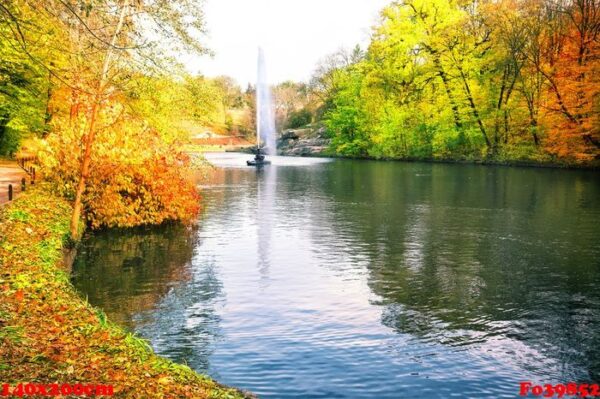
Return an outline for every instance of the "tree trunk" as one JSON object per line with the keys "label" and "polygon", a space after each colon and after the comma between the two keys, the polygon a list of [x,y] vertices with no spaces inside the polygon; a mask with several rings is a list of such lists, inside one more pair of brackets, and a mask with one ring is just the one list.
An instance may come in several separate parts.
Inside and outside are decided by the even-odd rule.
{"label": "tree trunk", "polygon": [[86,186],[86,181],[90,171],[91,154],[96,132],[95,126],[100,104],[103,99],[111,61],[112,51],[116,44],[118,36],[123,26],[126,14],[128,8],[129,0],[124,0],[117,25],[111,41],[110,45],[107,49],[100,78],[92,106],[88,131],[85,141],[85,150],[82,160],[80,176],[77,188],[70,225],[70,233],[73,240],[79,239],[78,224],[81,216],[82,204],[82,199]]}
{"label": "tree trunk", "polygon": [[491,144],[485,128],[482,121],[475,103],[466,77],[460,68],[460,74],[463,81],[464,86],[468,101],[473,114],[477,122],[483,137],[486,143],[486,146],[494,151],[495,150]]}
{"label": "tree trunk", "polygon": [[[500,114],[505,103],[504,95],[507,88],[506,86],[508,73],[508,66],[505,66],[503,73],[502,82],[494,116],[494,147],[497,147],[500,139],[499,137],[500,133]],[[506,111],[504,111],[504,115],[505,119],[504,122],[506,127]],[[496,152],[496,150],[493,151]]]}
{"label": "tree trunk", "polygon": [[90,123],[85,143],[85,151],[82,160],[81,173],[77,188],[70,226],[71,238],[75,240],[78,239],[78,224],[80,219],[82,206],[82,199],[87,179],[89,175],[91,158],[91,153],[96,131],[95,126],[99,103],[98,98],[96,98],[93,104],[90,119]]}
{"label": "tree trunk", "polygon": [[538,127],[537,119],[532,115],[531,114],[530,120],[530,124],[532,136],[536,147],[539,147],[540,143],[539,138],[537,134],[537,125]]}
{"label": "tree trunk", "polygon": [[433,59],[437,70],[438,75],[441,79],[443,83],[446,92],[453,112],[454,122],[456,127],[460,132],[464,128],[461,120],[458,106],[451,91],[447,75],[442,66],[439,57],[435,53]]}
{"label": "tree trunk", "polygon": [[49,71],[48,78],[48,83],[46,103],[44,123],[43,138],[46,138],[50,132],[50,124],[52,120],[54,112],[51,105],[52,93],[52,75]]}
{"label": "tree trunk", "polygon": [[503,141],[504,145],[508,144],[508,140],[510,132],[509,116],[509,112],[505,107],[504,112],[504,137]]}
{"label": "tree trunk", "polygon": [[[9,117],[8,114],[0,114],[0,144],[2,144],[2,142],[6,133],[6,126],[9,121]],[[3,155],[5,149],[0,148],[0,155]],[[8,155],[6,154],[4,154],[4,155]]]}

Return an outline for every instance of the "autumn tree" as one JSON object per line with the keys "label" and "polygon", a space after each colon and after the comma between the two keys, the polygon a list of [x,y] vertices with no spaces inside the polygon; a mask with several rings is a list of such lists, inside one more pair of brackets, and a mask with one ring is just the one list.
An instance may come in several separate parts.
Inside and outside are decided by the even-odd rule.
{"label": "autumn tree", "polygon": [[315,113],[320,103],[313,92],[307,84],[289,81],[285,81],[273,87],[273,94],[277,129],[297,128],[309,124],[312,120]]}
{"label": "autumn tree", "polygon": [[374,28],[368,51],[358,61],[348,63],[348,57],[333,55],[320,64],[312,84],[324,105],[324,119],[333,137],[333,149],[340,154],[390,158],[426,158],[508,160],[577,163],[596,162],[600,156],[598,129],[599,68],[598,45],[598,0],[512,0],[490,1],[456,0],[407,0],[392,3],[382,10],[380,20]]}
{"label": "autumn tree", "polygon": [[7,155],[16,151],[22,139],[34,135],[41,136],[47,133],[53,113],[50,103],[52,91],[54,85],[53,72],[64,57],[56,48],[53,41],[65,39],[61,31],[49,29],[40,29],[41,26],[53,27],[53,21],[37,14],[27,1],[19,0],[13,1],[0,1],[0,154]]}
{"label": "autumn tree", "polygon": [[[77,227],[81,214],[83,201],[91,171],[96,138],[99,133],[109,131],[124,120],[131,120],[131,110],[127,103],[126,93],[133,77],[140,74],[158,74],[168,66],[173,66],[172,57],[183,51],[203,53],[204,49],[197,40],[203,28],[202,9],[198,3],[185,0],[175,1],[164,1],[124,0],[91,2],[83,0],[52,0],[37,2],[24,0],[17,3],[16,10],[26,10],[31,19],[23,18],[3,4],[4,20],[21,52],[40,67],[50,72],[60,84],[60,89],[54,93],[57,105],[69,119],[62,119],[56,130],[66,138],[71,137],[81,141],[80,152],[71,154],[78,164],[73,192],[74,208],[71,224],[72,237],[77,237]],[[66,40],[51,42],[52,47],[65,56],[61,65],[54,65],[49,60],[38,57],[31,51],[33,43],[41,31],[52,37],[55,31],[66,32]],[[146,120],[137,128],[150,131]],[[69,140],[56,140],[64,144]]]}

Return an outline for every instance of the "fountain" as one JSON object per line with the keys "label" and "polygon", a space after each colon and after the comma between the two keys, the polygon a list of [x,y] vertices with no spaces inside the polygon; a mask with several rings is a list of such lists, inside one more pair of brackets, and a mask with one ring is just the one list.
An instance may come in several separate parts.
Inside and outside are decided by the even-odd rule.
{"label": "fountain", "polygon": [[265,159],[265,154],[269,154],[274,155],[276,151],[276,133],[272,105],[272,100],[271,93],[267,79],[264,51],[259,47],[258,54],[258,68],[256,90],[256,116],[257,138],[256,154],[254,159],[246,162],[250,166],[261,166],[269,164],[271,162]]}

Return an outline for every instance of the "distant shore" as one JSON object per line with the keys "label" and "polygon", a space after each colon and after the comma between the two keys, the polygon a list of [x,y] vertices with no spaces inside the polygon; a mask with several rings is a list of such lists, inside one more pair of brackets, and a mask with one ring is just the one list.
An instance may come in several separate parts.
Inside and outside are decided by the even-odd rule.
{"label": "distant shore", "polygon": [[419,162],[449,164],[464,164],[483,165],[529,167],[564,169],[595,170],[600,170],[600,159],[593,162],[584,164],[564,161],[539,161],[528,159],[502,159],[494,158],[480,159],[474,158],[470,159],[438,158],[394,158],[363,156],[350,156],[338,154],[334,152],[331,147],[331,140],[323,127],[306,127],[308,128],[289,130],[283,133],[278,140],[278,155],[291,156],[318,157],[326,157],[344,159],[389,161],[398,162]]}

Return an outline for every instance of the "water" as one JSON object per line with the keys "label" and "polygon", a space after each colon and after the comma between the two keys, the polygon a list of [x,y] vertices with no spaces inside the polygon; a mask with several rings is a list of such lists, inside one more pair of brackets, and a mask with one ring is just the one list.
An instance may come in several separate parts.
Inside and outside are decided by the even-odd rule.
{"label": "water", "polygon": [[266,147],[267,154],[274,154],[276,151],[276,136],[275,121],[273,112],[272,93],[268,82],[265,56],[263,48],[259,48],[258,55],[256,96],[257,144],[261,147]]}
{"label": "water", "polygon": [[212,155],[213,162],[222,165],[214,184],[203,188],[204,213],[196,230],[174,226],[132,231],[109,231],[87,236],[74,268],[73,282],[92,303],[104,309],[113,320],[149,339],[156,352],[213,376],[223,383],[250,390],[266,398],[518,398],[519,381],[530,380],[545,383],[600,380],[600,176],[594,172],[454,165],[272,158],[275,165],[262,169],[242,167],[248,155]]}

